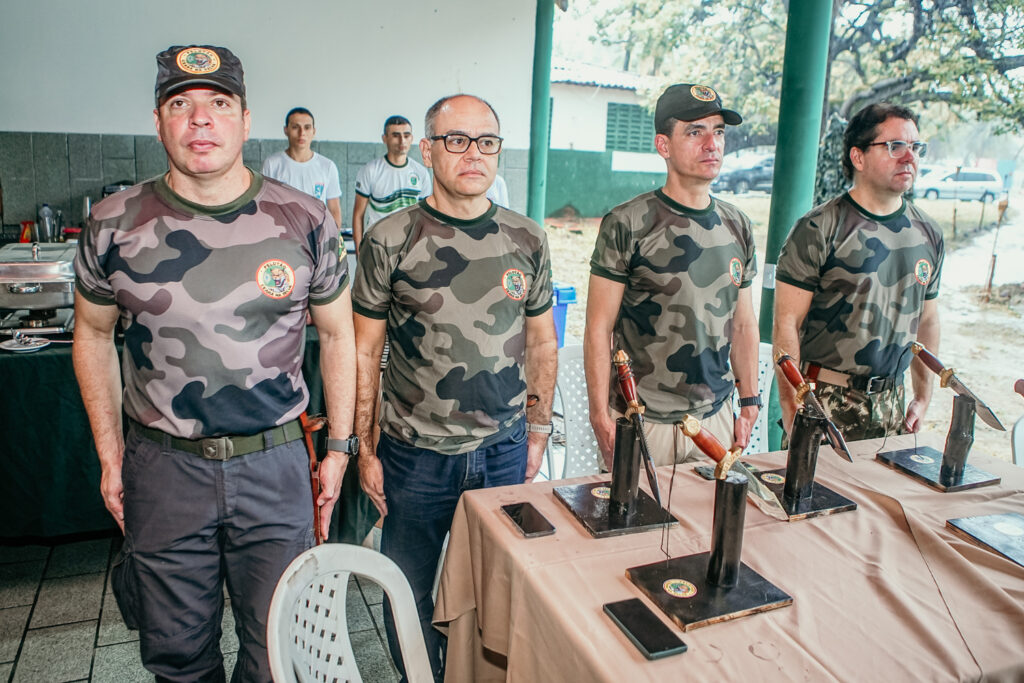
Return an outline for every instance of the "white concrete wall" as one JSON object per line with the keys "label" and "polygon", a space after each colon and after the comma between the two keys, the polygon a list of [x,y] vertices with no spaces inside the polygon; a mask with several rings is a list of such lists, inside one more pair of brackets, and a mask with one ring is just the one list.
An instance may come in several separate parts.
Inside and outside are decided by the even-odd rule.
{"label": "white concrete wall", "polygon": [[252,137],[282,137],[283,115],[294,105],[306,106],[316,115],[319,139],[378,142],[383,119],[396,112],[413,120],[415,135],[421,135],[423,113],[438,97],[463,90],[487,98],[499,113],[508,148],[528,148],[535,0],[514,0],[498,3],[463,0],[372,2],[353,0],[209,0],[197,3],[144,0],[0,0],[0,130],[116,134],[153,134],[152,113],[156,54],[170,45],[196,43],[228,46],[242,60],[253,123]]}
{"label": "white concrete wall", "polygon": [[640,104],[635,91],[613,88],[603,88],[595,86],[585,86],[566,83],[552,83],[551,88],[553,106],[550,148],[555,149],[569,149],[581,151],[605,151],[607,108],[609,102],[633,104]]}

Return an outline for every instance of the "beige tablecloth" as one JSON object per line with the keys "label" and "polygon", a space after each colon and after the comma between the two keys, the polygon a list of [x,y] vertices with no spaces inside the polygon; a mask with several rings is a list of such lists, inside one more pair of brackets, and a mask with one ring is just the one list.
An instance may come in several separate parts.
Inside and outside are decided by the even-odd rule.
{"label": "beige tablecloth", "polygon": [[[848,464],[822,446],[815,479],[858,503],[858,510],[791,523],[773,520],[748,503],[742,560],[793,597],[791,606],[685,632],[672,627],[689,646],[687,653],[652,662],[645,659],[601,610],[604,603],[642,595],[625,576],[625,569],[663,559],[661,530],[593,540],[551,492],[560,482],[496,488],[464,494],[456,512],[434,616],[435,624],[449,632],[447,681],[534,681],[813,680],[867,681],[1024,680],[1024,567],[952,534],[944,525],[947,518],[1024,511],[1024,469],[979,455],[968,462],[1003,478],[1000,485],[942,494],[873,460],[882,440],[851,443],[856,462]],[[681,523],[667,535],[671,557],[709,550],[714,484],[699,478],[689,465],[677,467],[670,507]],[[525,540],[499,510],[502,503],[530,500],[557,528],[555,535]],[[785,467],[784,452],[748,458],[762,469]],[[884,451],[913,446],[913,436],[887,439]],[[667,497],[673,471],[664,467],[658,472],[663,497]],[[920,440],[942,451],[941,440]]]}

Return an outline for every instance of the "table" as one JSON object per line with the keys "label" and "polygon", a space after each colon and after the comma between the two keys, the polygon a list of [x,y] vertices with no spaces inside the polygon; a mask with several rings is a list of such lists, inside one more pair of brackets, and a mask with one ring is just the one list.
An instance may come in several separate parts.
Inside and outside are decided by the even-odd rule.
{"label": "table", "polygon": [[[642,595],[623,574],[627,568],[663,559],[659,531],[593,540],[551,493],[561,481],[466,492],[456,511],[433,622],[449,633],[447,681],[574,681],[767,680],[1020,680],[1024,675],[1024,568],[945,529],[946,518],[1024,511],[1024,469],[982,455],[968,461],[1002,477],[1001,485],[955,493],[941,494],[873,460],[874,452],[914,446],[914,436],[850,443],[856,461],[849,465],[823,445],[818,459],[817,480],[859,503],[858,510],[791,523],[774,520],[747,503],[743,561],[795,598],[792,606],[682,633],[666,618],[662,619],[689,645],[688,653],[648,662],[602,612],[601,604]],[[709,550],[714,484],[698,478],[689,465],[677,468],[670,508],[682,522],[668,534],[671,557]],[[526,500],[532,502],[558,529],[553,536],[524,540],[502,516],[499,505]],[[785,466],[785,452],[746,458],[763,470]],[[672,468],[661,468],[658,473],[663,497],[668,491]],[[918,443],[942,449],[941,436],[921,437]],[[573,481],[596,481],[598,475]]]}
{"label": "table", "polygon": [[[73,370],[70,344],[54,343],[40,351],[18,354],[0,351],[0,374],[5,386],[0,398],[0,494],[0,539],[24,540],[115,530],[116,526],[105,507],[99,492],[100,468],[88,421]],[[349,467],[343,485],[343,500],[336,509],[341,519],[335,527],[339,541],[360,542],[377,517],[372,505],[359,488],[356,467]],[[314,327],[307,329],[303,371],[310,393],[309,412],[323,412],[323,385],[319,367],[319,339]]]}

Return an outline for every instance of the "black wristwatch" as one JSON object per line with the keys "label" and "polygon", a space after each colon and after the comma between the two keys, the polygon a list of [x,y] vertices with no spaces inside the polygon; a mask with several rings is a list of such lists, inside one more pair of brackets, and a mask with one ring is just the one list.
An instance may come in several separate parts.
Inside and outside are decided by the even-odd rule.
{"label": "black wristwatch", "polygon": [[759,394],[754,396],[743,398],[739,398],[738,404],[741,408],[745,407],[754,406],[758,407],[759,409],[763,407],[762,397]]}
{"label": "black wristwatch", "polygon": [[347,439],[327,439],[327,449],[330,451],[335,451],[349,454],[353,457],[357,457],[359,453],[359,439],[354,433]]}

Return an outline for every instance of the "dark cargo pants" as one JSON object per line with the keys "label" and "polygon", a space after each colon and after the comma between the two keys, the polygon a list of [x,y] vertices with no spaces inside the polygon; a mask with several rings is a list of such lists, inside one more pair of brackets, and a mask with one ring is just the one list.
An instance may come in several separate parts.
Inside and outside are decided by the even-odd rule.
{"label": "dark cargo pants", "polygon": [[266,623],[270,600],[279,577],[293,558],[312,545],[312,506],[307,453],[301,440],[222,462],[206,460],[159,443],[128,432],[122,472],[125,512],[125,542],[114,573],[114,590],[129,627],[139,627],[142,664],[162,681],[216,681],[225,679],[220,645],[225,580],[235,618],[239,650],[232,681],[270,681],[266,647]]}

